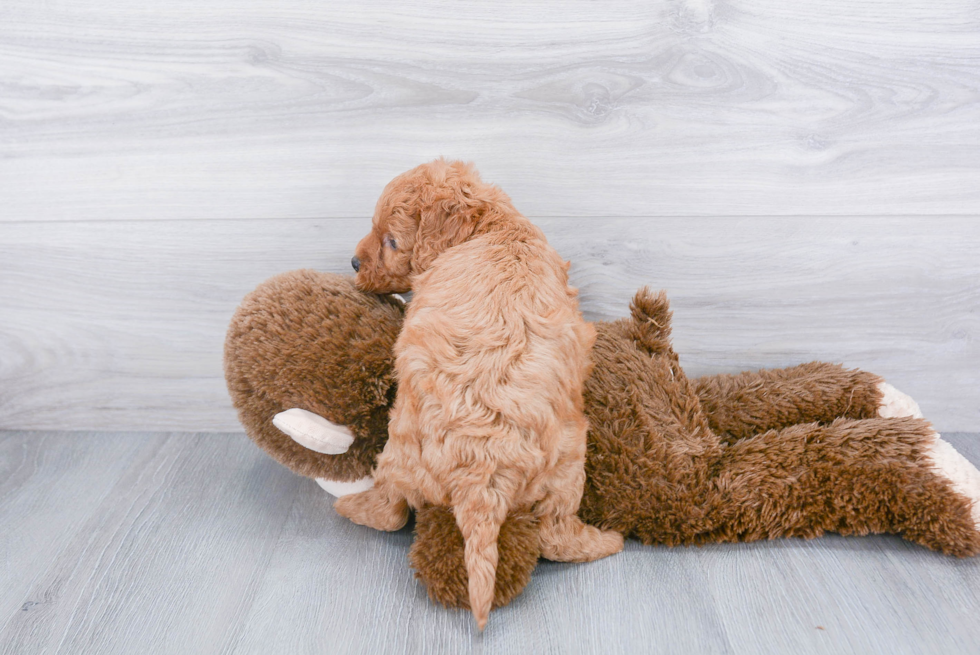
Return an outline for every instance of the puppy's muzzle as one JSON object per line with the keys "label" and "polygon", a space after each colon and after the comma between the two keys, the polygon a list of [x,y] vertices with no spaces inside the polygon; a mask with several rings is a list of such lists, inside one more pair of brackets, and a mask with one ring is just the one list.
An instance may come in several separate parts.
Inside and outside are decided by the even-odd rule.
{"label": "puppy's muzzle", "polygon": [[358,257],[354,256],[351,260],[351,264],[355,272],[359,272],[360,264],[361,263]]}

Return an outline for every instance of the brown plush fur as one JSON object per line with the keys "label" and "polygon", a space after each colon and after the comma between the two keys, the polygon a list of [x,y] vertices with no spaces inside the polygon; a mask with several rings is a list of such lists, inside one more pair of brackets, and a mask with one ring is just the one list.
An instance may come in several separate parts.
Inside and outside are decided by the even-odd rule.
{"label": "brown plush fur", "polygon": [[[874,419],[881,400],[877,376],[829,364],[811,363],[787,369],[687,380],[669,343],[669,308],[663,296],[641,291],[635,299],[631,319],[596,324],[598,336],[593,352],[594,367],[585,387],[585,410],[590,422],[585,488],[579,514],[588,523],[611,528],[648,543],[683,544],[750,540],[788,536],[811,537],[830,531],[846,534],[894,533],[942,553],[966,557],[980,552],[980,535],[970,518],[970,502],[926,464],[922,450],[934,434],[926,421],[910,418]],[[452,607],[468,606],[462,543],[450,508],[434,507],[418,512],[411,562],[433,599]],[[525,547],[537,528],[509,517],[500,532],[496,603],[505,603],[524,588],[537,559]],[[316,349],[311,335],[282,332],[273,320],[267,347],[311,354],[329,363],[342,355]],[[311,284],[317,289],[345,283],[334,276],[280,278],[280,287],[295,286],[298,297],[305,297]],[[271,425],[271,416],[244,402],[243,422],[254,440],[259,424]],[[399,326],[394,321],[375,325],[377,344],[392,343]],[[277,390],[259,375],[251,375],[255,390],[276,399]],[[268,306],[251,305],[251,312],[275,316],[281,305],[267,298]],[[369,387],[390,375],[390,368],[377,378],[365,375],[359,383]],[[388,407],[384,398],[363,407],[367,413]],[[272,452],[272,442],[291,442],[283,434],[259,443]],[[296,380],[297,387],[321,383],[316,380]],[[288,401],[276,400],[275,407],[288,407]],[[310,409],[329,417],[329,409]],[[328,319],[309,317],[310,324]],[[384,302],[367,295],[368,303]],[[382,360],[391,351],[374,354]]]}
{"label": "brown plush fur", "polygon": [[373,489],[339,499],[334,508],[352,521],[380,529],[397,529],[407,521],[408,505],[417,509],[429,504],[452,506],[465,543],[464,557],[468,573],[470,606],[481,630],[493,603],[500,526],[511,510],[528,506],[537,518],[542,555],[560,561],[590,561],[622,550],[623,536],[583,524],[577,515],[585,479],[586,431],[582,394],[595,332],[580,315],[575,290],[568,286],[567,265],[548,244],[542,232],[516,211],[503,191],[482,181],[467,163],[438,161],[415,168],[391,181],[380,198],[371,233],[358,246],[358,287],[385,292],[409,288],[415,292],[395,347],[398,390],[389,425],[389,439],[378,461]]}
{"label": "brown plush fur", "polygon": [[[403,321],[403,305],[390,297],[365,294],[357,290],[351,278],[302,270],[273,277],[244,298],[232,320],[225,341],[224,369],[229,392],[247,434],[272,457],[301,475],[345,481],[356,480],[370,474],[387,439],[388,410],[395,397],[393,347]],[[274,427],[270,418],[289,408],[302,408],[350,429],[356,440],[344,455],[325,455],[302,447]]]}
{"label": "brown plush fur", "polygon": [[728,443],[767,431],[813,422],[830,422],[839,417],[859,419],[876,418],[880,395],[876,387],[880,380],[878,376],[862,371],[845,369],[826,363],[812,362],[789,369],[791,376],[784,370],[710,376],[695,380],[695,388],[712,430]]}
{"label": "brown plush fur", "polygon": [[[426,506],[416,512],[415,540],[409,552],[409,560],[419,578],[425,577],[429,596],[432,600],[446,604],[446,599],[450,599],[453,606],[469,610],[468,585],[467,572],[460,559],[464,550],[464,542],[452,511],[444,506]],[[533,513],[517,511],[509,514],[501,529],[498,541],[499,559],[496,575],[493,608],[505,606],[519,595],[528,583],[541,553],[538,536],[539,530],[538,520]]]}

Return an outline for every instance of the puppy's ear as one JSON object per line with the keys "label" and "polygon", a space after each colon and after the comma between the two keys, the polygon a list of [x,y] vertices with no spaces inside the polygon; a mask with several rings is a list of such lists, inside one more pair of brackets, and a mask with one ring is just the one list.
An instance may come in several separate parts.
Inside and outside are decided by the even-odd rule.
{"label": "puppy's ear", "polygon": [[475,170],[470,165],[459,162],[448,163],[443,171],[444,178],[431,180],[427,201],[423,203],[418,218],[419,223],[413,250],[412,266],[415,273],[426,271],[437,256],[449,248],[463,242],[473,235],[478,223],[486,208],[486,198],[481,197],[484,186]]}
{"label": "puppy's ear", "polygon": [[453,203],[447,202],[422,210],[413,253],[413,267],[418,273],[427,270],[438,255],[450,248],[465,241],[473,234],[479,217],[478,211]]}

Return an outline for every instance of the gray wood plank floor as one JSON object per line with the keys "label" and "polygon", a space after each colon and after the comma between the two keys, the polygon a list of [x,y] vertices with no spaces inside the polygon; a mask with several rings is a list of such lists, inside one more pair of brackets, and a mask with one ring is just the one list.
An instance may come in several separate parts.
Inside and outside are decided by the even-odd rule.
{"label": "gray wood plank floor", "polygon": [[[888,536],[791,540],[697,548],[652,548],[633,543],[619,556],[587,565],[540,564],[527,591],[508,607],[493,614],[485,635],[476,635],[469,615],[431,605],[407,565],[410,530],[385,535],[350,523],[333,513],[330,500],[315,484],[274,464],[240,434],[0,432],[0,652],[4,655],[174,653],[588,653],[682,652],[699,653],[976,653],[980,639],[980,559],[954,560]],[[969,459],[980,463],[980,434],[946,434]]]}

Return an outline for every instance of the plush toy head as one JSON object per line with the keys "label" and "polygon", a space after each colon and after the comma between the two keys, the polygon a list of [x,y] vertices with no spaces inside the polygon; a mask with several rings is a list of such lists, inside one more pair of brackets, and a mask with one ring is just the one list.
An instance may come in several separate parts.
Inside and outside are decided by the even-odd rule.
{"label": "plush toy head", "polygon": [[[301,475],[349,482],[369,475],[387,438],[388,411],[395,395],[392,348],[403,321],[404,306],[393,297],[368,294],[358,291],[349,277],[300,270],[271,278],[245,297],[233,318],[226,337],[224,365],[229,391],[247,434],[274,458]],[[271,417],[291,407],[304,409],[350,429],[355,438],[349,450],[341,455],[328,455],[308,450],[285,436],[272,424]]]}

